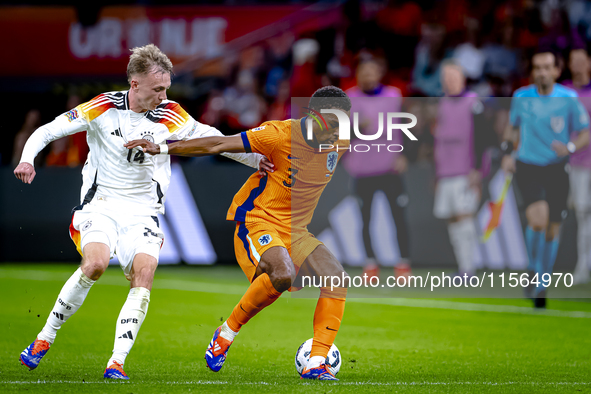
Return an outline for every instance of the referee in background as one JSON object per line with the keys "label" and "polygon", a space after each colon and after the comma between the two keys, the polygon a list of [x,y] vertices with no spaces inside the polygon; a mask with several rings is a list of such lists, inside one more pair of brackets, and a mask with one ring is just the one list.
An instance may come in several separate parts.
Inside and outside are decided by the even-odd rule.
{"label": "referee in background", "polygon": [[[510,117],[501,148],[505,154],[502,161],[502,170],[515,174],[515,180],[523,198],[526,209],[527,227],[525,233],[525,238],[529,261],[528,267],[529,279],[539,284],[530,285],[526,290],[526,296],[533,298],[535,308],[546,308],[546,288],[542,284],[548,285],[548,280],[551,276],[558,248],[559,233],[561,221],[566,215],[567,199],[569,191],[569,177],[565,168],[570,155],[586,147],[589,143],[589,117],[575,91],[555,82],[560,73],[556,56],[552,52],[540,51],[533,55],[531,62],[532,69],[531,74],[534,84],[515,90],[511,104]],[[579,134],[571,141],[572,133]]]}

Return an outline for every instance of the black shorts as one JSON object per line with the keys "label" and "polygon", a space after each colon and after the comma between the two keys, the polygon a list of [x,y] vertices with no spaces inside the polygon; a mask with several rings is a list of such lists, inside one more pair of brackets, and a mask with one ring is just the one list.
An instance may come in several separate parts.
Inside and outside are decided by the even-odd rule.
{"label": "black shorts", "polygon": [[516,166],[515,180],[520,192],[526,207],[537,201],[547,201],[549,208],[549,218],[550,222],[561,222],[566,215],[567,201],[570,186],[568,173],[566,171],[566,162],[542,166],[532,165],[517,161]]}

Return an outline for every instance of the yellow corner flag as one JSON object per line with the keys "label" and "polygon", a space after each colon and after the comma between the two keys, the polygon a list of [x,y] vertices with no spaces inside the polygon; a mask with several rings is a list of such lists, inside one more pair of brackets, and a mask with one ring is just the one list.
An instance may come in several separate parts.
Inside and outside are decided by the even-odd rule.
{"label": "yellow corner flag", "polygon": [[494,231],[499,225],[503,206],[505,198],[509,189],[512,179],[512,174],[508,174],[505,179],[504,185],[502,190],[499,196],[495,202],[489,202],[489,207],[491,214],[491,216],[488,224],[481,239],[481,243],[486,243]]}

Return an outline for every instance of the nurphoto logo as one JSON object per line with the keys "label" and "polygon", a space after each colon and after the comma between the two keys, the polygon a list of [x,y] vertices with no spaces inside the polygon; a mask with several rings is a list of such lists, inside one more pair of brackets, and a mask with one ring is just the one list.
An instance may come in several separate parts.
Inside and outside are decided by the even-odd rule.
{"label": "nurphoto logo", "polygon": [[[402,131],[411,141],[417,141],[417,137],[409,130],[417,124],[417,117],[411,113],[397,112],[378,113],[378,130],[373,134],[362,134],[359,129],[359,117],[358,112],[353,112],[353,130],[356,137],[361,140],[366,141],[374,141],[380,139],[384,132],[384,118],[386,118],[386,132],[387,140],[391,142],[394,131]],[[339,140],[351,140],[351,122],[349,117],[346,112],[338,109],[321,109],[320,112],[305,108],[310,110],[306,122],[306,131],[308,140],[313,140],[313,122],[316,121],[321,128],[328,128],[327,122],[321,114],[332,114],[337,117],[339,125]],[[362,153],[374,150],[378,152],[382,149],[391,152],[402,152],[403,146],[399,144],[356,144],[353,147],[349,146],[345,148],[341,147],[339,148]],[[331,144],[319,144],[320,151],[333,149],[336,147]],[[403,119],[409,119],[410,122],[402,123],[398,123]],[[338,144],[335,149],[339,150]]]}

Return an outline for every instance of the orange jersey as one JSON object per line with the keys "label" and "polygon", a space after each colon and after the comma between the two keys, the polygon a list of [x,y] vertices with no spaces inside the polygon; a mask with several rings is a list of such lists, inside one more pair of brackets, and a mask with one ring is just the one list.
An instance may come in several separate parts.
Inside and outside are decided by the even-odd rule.
{"label": "orange jersey", "polygon": [[340,141],[334,145],[338,148],[320,151],[308,145],[301,130],[305,131],[304,120],[269,121],[256,128],[242,133],[242,137],[246,150],[265,155],[275,166],[275,171],[262,178],[256,173],[251,176],[235,196],[227,215],[227,220],[251,223],[270,223],[289,233],[305,231],[312,218],[322,192],[333,176],[337,163],[349,146],[349,141]]}

